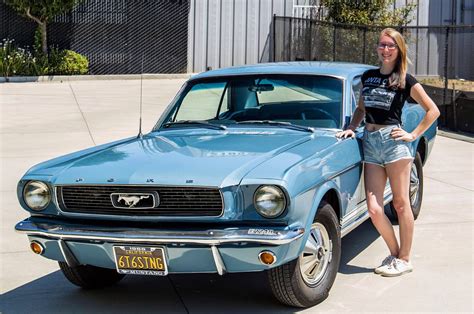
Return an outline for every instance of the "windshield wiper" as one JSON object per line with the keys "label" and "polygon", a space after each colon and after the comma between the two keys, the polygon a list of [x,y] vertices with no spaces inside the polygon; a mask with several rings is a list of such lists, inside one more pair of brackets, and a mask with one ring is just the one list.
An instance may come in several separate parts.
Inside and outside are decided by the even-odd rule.
{"label": "windshield wiper", "polygon": [[295,130],[314,133],[314,128],[297,125],[293,124],[289,122],[282,121],[262,120],[247,120],[245,121],[240,121],[235,123],[240,124],[262,124],[272,126],[283,127]]}
{"label": "windshield wiper", "polygon": [[181,120],[183,121],[169,122],[165,123],[161,126],[164,128],[169,128],[170,126],[177,125],[198,125],[205,128],[221,130],[226,130],[227,128],[226,126],[222,125],[212,124],[208,122],[195,120]]}

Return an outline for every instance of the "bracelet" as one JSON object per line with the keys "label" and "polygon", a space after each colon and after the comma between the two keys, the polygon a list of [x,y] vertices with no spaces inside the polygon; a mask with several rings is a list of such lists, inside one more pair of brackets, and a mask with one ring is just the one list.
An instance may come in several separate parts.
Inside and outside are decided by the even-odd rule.
{"label": "bracelet", "polygon": [[346,130],[349,129],[354,132],[357,127],[353,126],[354,125],[349,124],[347,128],[346,129]]}

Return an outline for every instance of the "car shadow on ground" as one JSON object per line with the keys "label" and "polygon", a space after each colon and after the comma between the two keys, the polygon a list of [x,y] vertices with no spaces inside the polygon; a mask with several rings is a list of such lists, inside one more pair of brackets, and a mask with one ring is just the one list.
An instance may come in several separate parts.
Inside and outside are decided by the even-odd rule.
{"label": "car shadow on ground", "polygon": [[373,268],[369,268],[348,264],[352,259],[360,253],[372,243],[380,236],[370,220],[369,219],[342,239],[342,247],[341,260],[339,269],[339,273],[347,274],[364,273],[373,273]]}
{"label": "car shadow on ground", "polygon": [[[60,271],[56,271],[1,295],[0,312],[7,313],[23,313],[27,312],[42,313],[66,312],[71,313],[145,313],[150,312],[173,313],[198,313],[202,312],[211,313],[221,312],[236,313],[295,313],[298,309],[281,305],[273,297],[266,279],[266,272],[252,273],[230,274],[223,276],[215,274],[194,274],[172,275],[165,277],[127,276],[117,285],[99,290],[85,290],[75,287],[66,280]],[[347,265],[351,260],[371,244],[379,236],[369,220],[342,239],[342,255],[339,273],[350,274],[374,271],[371,269]]]}

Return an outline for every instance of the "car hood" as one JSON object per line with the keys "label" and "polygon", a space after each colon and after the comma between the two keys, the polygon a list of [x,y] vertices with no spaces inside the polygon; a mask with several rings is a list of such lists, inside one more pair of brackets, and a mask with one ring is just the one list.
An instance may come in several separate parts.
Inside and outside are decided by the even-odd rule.
{"label": "car hood", "polygon": [[200,132],[187,130],[187,132],[167,131],[149,134],[141,138],[133,139],[103,148],[74,158],[70,160],[63,160],[58,164],[46,162],[44,167],[35,167],[33,173],[52,176],[51,181],[54,184],[131,184],[190,185],[220,187],[237,185],[247,173],[262,163],[300,144],[310,140],[315,134],[286,130],[243,131],[239,130],[222,132],[218,131],[204,131]]}

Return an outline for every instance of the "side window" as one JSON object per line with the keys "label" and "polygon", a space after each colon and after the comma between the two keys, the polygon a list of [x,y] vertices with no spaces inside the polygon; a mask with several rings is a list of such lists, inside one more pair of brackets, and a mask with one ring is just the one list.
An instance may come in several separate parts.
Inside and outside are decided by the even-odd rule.
{"label": "side window", "polygon": [[352,104],[351,109],[352,107],[352,112],[354,111],[360,96],[361,91],[362,87],[362,83],[360,77],[355,77],[352,84]]}
{"label": "side window", "polygon": [[[362,85],[361,78],[359,75],[359,77],[355,77],[352,84],[352,106],[351,104],[352,113],[354,112],[357,105],[357,103],[361,94],[362,89]],[[361,123],[360,125],[363,126],[365,125],[365,118]]]}
{"label": "side window", "polygon": [[[182,101],[181,105],[176,116],[175,121],[188,120],[207,120],[215,118],[217,113],[219,104],[226,85],[225,81],[215,83],[202,83],[194,85]],[[227,101],[224,100],[223,106],[227,107]],[[227,108],[223,108],[225,111]]]}

